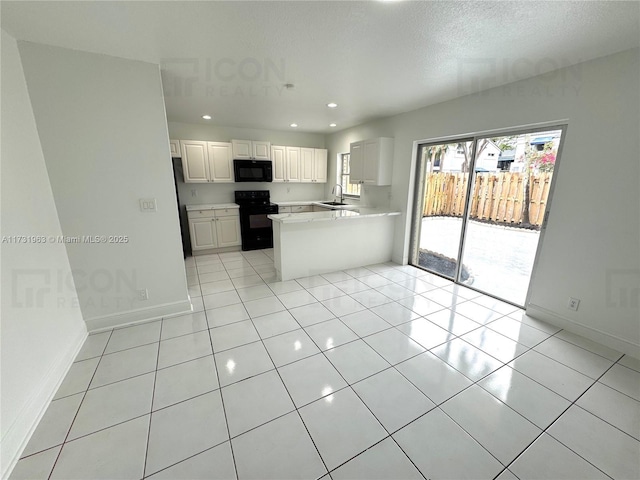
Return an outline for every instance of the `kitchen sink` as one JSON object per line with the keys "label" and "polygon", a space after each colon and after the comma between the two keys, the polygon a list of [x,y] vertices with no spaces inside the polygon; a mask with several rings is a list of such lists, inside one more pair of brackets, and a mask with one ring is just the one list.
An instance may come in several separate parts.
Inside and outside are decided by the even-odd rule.
{"label": "kitchen sink", "polygon": [[334,202],[318,202],[324,205],[335,206],[349,205],[345,203],[338,202],[332,201]]}

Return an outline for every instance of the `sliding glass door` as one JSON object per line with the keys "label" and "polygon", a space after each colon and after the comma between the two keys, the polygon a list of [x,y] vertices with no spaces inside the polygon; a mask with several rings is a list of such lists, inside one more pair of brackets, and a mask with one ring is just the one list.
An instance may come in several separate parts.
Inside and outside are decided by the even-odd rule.
{"label": "sliding glass door", "polygon": [[451,141],[420,144],[418,150],[418,181],[416,192],[411,264],[498,298],[520,306],[524,306],[551,195],[553,177],[559,158],[563,127],[457,139]]}
{"label": "sliding glass door", "polygon": [[417,226],[420,230],[419,237],[419,246],[415,263],[428,270],[453,280],[457,278],[459,250],[462,238],[463,221],[468,189],[468,175],[462,172],[465,155],[470,155],[474,143],[470,140],[462,140],[454,144],[439,143],[420,145],[419,156],[423,169],[424,193],[421,211],[422,222]]}

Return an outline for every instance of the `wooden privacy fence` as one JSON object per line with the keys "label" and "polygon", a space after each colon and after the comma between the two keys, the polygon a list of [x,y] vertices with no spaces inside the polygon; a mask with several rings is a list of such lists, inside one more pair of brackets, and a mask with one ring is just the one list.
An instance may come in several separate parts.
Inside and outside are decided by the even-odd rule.
{"label": "wooden privacy fence", "polygon": [[[473,190],[471,194],[471,203],[470,218],[496,222],[515,226],[522,224],[525,199],[525,173],[500,172],[498,173],[477,173]],[[462,216],[464,212],[466,194],[469,178],[469,173],[436,172],[427,174],[426,181],[423,216]],[[543,172],[529,175],[529,225],[540,226],[543,221],[553,172]]]}

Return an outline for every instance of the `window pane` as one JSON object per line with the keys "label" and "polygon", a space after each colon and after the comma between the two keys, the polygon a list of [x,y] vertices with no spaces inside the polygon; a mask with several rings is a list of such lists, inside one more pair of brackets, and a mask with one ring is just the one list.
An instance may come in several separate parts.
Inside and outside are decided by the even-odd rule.
{"label": "window pane", "polygon": [[340,182],[343,188],[344,195],[360,196],[360,184],[356,184],[350,183],[350,154],[346,153],[341,156],[341,170]]}

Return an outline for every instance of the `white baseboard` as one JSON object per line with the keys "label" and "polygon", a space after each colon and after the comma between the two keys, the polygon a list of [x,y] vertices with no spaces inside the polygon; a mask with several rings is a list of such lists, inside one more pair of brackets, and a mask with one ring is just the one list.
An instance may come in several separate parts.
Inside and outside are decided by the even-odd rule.
{"label": "white baseboard", "polygon": [[190,313],[191,311],[191,304],[187,298],[186,300],[182,301],[164,304],[122,312],[115,314],[86,319],[87,328],[89,332],[93,333],[118,327],[128,326],[151,321],[167,317]]}
{"label": "white baseboard", "polygon": [[194,257],[218,253],[225,253],[230,252],[241,251],[241,247],[239,244],[238,246],[222,247],[218,248],[214,248],[199,250],[192,250],[192,256]]}
{"label": "white baseboard", "polygon": [[1,449],[2,469],[0,478],[7,479],[14,468],[42,418],[83,345],[87,337],[87,331],[83,328],[67,351],[62,352],[59,358],[53,364],[44,377],[42,384],[38,390],[30,399],[26,401],[15,422],[9,427],[1,441]]}
{"label": "white baseboard", "polygon": [[640,346],[628,340],[600,330],[595,328],[583,325],[549,310],[534,304],[529,304],[526,308],[526,313],[530,316],[571,332],[636,358],[640,359]]}

